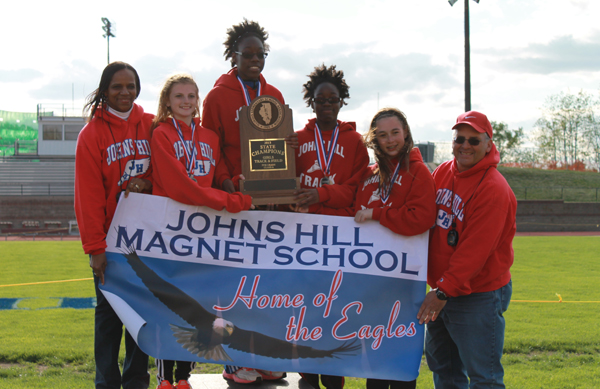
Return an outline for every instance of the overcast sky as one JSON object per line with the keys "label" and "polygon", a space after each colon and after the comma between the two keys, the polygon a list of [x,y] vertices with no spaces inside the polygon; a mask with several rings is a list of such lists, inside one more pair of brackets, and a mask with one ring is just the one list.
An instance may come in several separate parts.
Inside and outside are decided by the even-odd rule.
{"label": "overcast sky", "polygon": [[[226,29],[245,18],[258,21],[270,34],[268,41],[271,49],[263,74],[269,82],[280,89],[293,112],[295,129],[300,129],[313,114],[302,101],[302,85],[313,68],[320,63],[334,64],[345,73],[351,97],[340,113],[340,119],[357,122],[359,131],[364,132],[378,107],[393,106],[406,112],[416,141],[450,140],[450,127],[464,108],[464,0],[459,0],[452,8],[446,0],[399,0],[365,1],[360,0],[188,1],[106,1],[3,1],[0,28],[0,110],[35,113],[37,104],[59,104],[80,109],[86,96],[97,87],[101,73],[107,62],[107,42],[103,35],[101,17],[108,17],[114,24],[116,37],[110,39],[110,59],[128,62],[139,70],[142,92],[137,102],[148,112],[156,112],[158,92],[167,76],[180,71],[191,73],[198,83],[202,96],[206,95],[218,77],[231,68],[223,56]],[[584,90],[597,96],[600,86],[600,0],[481,0],[479,4],[470,0],[472,108],[488,114],[489,119],[508,123],[511,128],[532,129],[546,98],[559,92]]]}

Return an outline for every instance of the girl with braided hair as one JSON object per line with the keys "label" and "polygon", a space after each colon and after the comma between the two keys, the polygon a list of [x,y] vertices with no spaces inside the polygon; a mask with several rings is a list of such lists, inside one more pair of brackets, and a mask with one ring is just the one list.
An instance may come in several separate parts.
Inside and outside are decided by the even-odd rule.
{"label": "girl with braided hair", "polygon": [[[213,88],[207,95],[203,102],[202,125],[216,133],[219,137],[221,148],[221,157],[225,163],[218,166],[215,175],[215,186],[229,193],[239,192],[239,180],[242,172],[241,160],[239,114],[242,107],[250,105],[253,99],[262,95],[271,95],[284,104],[282,93],[273,86],[267,83],[262,73],[270,46],[266,42],[269,34],[257,22],[245,20],[241,23],[233,26],[227,30],[227,38],[224,43],[225,49],[224,56],[226,60],[230,60],[232,68],[229,72],[219,77]],[[287,375],[283,372],[277,372],[225,365],[223,377],[242,384],[252,383],[263,380],[279,380]],[[294,137],[286,137],[286,141],[294,148]]]}
{"label": "girl with braided hair", "polygon": [[[371,220],[375,220],[395,233],[406,236],[418,235],[428,230],[434,225],[436,217],[435,186],[431,173],[424,163],[418,148],[414,148],[411,131],[405,115],[396,108],[383,108],[373,117],[365,142],[368,147],[374,150],[376,164],[370,166],[363,182],[359,185],[355,202],[355,221],[361,223]],[[416,389],[416,380],[408,382],[368,378],[367,389]]]}

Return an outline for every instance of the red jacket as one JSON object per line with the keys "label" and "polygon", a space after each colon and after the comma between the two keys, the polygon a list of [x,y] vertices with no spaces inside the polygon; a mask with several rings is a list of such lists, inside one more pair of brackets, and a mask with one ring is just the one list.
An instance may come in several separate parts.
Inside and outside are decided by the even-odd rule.
{"label": "red jacket", "polygon": [[[192,181],[186,170],[186,156],[183,145],[179,137],[177,130],[170,119],[161,123],[152,133],[151,145],[153,157],[154,173],[153,171],[154,183],[153,194],[171,198],[179,202],[190,205],[207,206],[218,211],[224,208],[229,212],[236,213],[250,208],[251,202],[251,197],[238,192],[231,194],[211,187],[214,179],[215,172],[220,160],[220,152],[218,136],[213,132],[201,126],[198,118],[195,118],[196,127],[194,135],[194,141],[197,152],[194,165],[194,176],[197,182]],[[187,143],[191,140],[192,134],[191,128],[182,122],[178,121],[184,139]]]}
{"label": "red jacket", "polygon": [[[242,173],[241,166],[240,134],[239,123],[239,111],[246,104],[242,88],[237,78],[237,68],[233,68],[228,73],[221,76],[216,82],[213,88],[207,95],[203,102],[202,122],[203,126],[216,132],[219,137],[223,158],[227,169],[219,170],[216,177],[216,183],[220,189],[224,180],[228,178],[233,180],[237,190],[239,180],[238,176]],[[268,84],[262,75],[260,75],[261,95],[270,95],[276,98],[284,105],[284,100],[280,91],[272,85]],[[252,100],[256,97],[256,91],[248,89]]]}
{"label": "red jacket", "polygon": [[[314,134],[316,119],[312,118],[302,130],[297,131],[299,146],[296,152],[296,174],[300,179],[301,188],[317,188],[320,203],[310,206],[309,211],[311,213],[346,215],[351,215],[352,209],[347,213],[336,211],[352,206],[358,184],[364,177],[369,160],[368,153],[361,136],[356,130],[355,122],[346,122],[338,121],[340,131],[336,148],[330,167],[330,177],[333,182],[332,185],[321,186],[320,181],[325,175],[319,166],[317,154],[315,147],[315,134]],[[326,149],[329,145],[333,131],[323,131],[322,135]]]}
{"label": "red jacket", "polygon": [[[433,287],[438,287],[450,296],[457,296],[496,290],[510,282],[511,275],[509,270],[513,262],[514,256],[512,241],[516,231],[516,214],[517,202],[513,192],[504,178],[496,169],[500,156],[494,145],[492,150],[479,162],[473,167],[461,173],[457,171],[456,160],[448,161],[439,166],[433,174],[436,185],[437,220],[430,239],[428,274],[428,283]],[[450,206],[454,202],[454,212],[459,239],[457,245],[452,247],[447,244],[447,236],[451,226],[452,211]]]}
{"label": "red jacket", "polygon": [[[392,187],[391,193],[385,205],[380,200],[379,175],[374,174],[377,164],[369,167],[370,175],[358,188],[355,204],[355,211],[373,208],[373,219],[379,221],[381,225],[400,235],[409,236],[418,235],[430,229],[435,223],[436,210],[435,201],[435,185],[431,174],[423,161],[418,148],[413,148],[410,153],[409,170],[400,169],[399,174]],[[395,161],[394,170],[398,161]]]}
{"label": "red jacket", "polygon": [[77,140],[76,153],[75,188],[75,211],[84,251],[85,253],[94,255],[104,253],[106,246],[105,239],[117,205],[116,194],[125,189],[132,176],[151,180],[150,147],[150,131],[153,115],[145,113],[141,107],[135,104],[128,119],[123,120],[99,107],[91,121],[82,129]]}

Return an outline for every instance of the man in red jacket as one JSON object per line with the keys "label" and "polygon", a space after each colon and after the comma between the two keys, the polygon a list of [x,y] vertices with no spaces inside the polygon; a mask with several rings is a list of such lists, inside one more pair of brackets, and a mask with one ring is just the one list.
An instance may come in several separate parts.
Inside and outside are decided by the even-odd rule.
{"label": "man in red jacket", "polygon": [[432,289],[426,296],[417,316],[421,323],[427,323],[426,346],[426,359],[432,372],[436,389],[453,388],[504,388],[501,360],[504,341],[505,322],[503,314],[508,307],[512,292],[510,269],[514,258],[512,243],[516,230],[516,199],[506,180],[497,170],[500,155],[492,141],[493,134],[491,124],[484,114],[474,111],[469,111],[459,116],[454,126],[453,153],[455,158],[440,165],[433,174],[436,185],[437,220],[430,236],[428,282]]}

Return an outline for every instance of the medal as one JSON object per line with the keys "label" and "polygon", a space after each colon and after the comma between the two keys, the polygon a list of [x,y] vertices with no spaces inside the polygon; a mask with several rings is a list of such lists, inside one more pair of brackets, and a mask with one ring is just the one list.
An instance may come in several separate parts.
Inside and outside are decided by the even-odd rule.
{"label": "medal", "polygon": [[393,185],[397,178],[399,174],[400,162],[398,162],[398,163],[393,174],[391,179],[388,185],[383,185],[380,181],[380,192],[381,194],[380,198],[383,204],[385,204],[388,200],[392,190]]}
{"label": "medal", "polygon": [[317,160],[321,169],[325,176],[320,180],[321,185],[330,185],[331,181],[329,177],[330,173],[330,167],[333,157],[334,152],[337,145],[339,134],[339,125],[336,125],[330,142],[327,150],[325,150],[325,145],[320,128],[318,126],[315,121],[315,145],[317,156]]}
{"label": "medal", "polygon": [[191,140],[191,147],[188,143],[187,145],[181,130],[176,120],[172,118],[173,123],[177,131],[185,152],[186,161],[185,164],[188,175],[193,181],[197,182],[194,176],[194,163],[196,159],[197,152],[194,140],[195,131],[196,127],[193,118],[191,124],[192,135]]}

